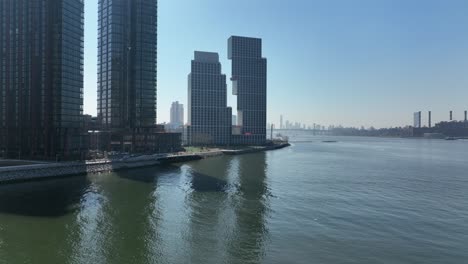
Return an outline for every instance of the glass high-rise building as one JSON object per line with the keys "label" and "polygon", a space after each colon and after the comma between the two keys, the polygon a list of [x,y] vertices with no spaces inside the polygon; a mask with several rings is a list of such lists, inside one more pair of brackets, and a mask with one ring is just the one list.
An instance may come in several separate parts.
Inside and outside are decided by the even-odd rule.
{"label": "glass high-rise building", "polygon": [[187,143],[190,145],[230,145],[232,127],[231,124],[232,112],[231,108],[227,107],[227,94],[226,75],[222,74],[218,53],[200,52],[196,51],[194,60],[191,63],[191,72],[188,77],[188,122]]}
{"label": "glass high-rise building", "polygon": [[249,144],[260,145],[266,143],[266,119],[267,97],[267,60],[262,57],[262,40],[257,38],[251,38],[245,37],[233,36],[228,39],[228,59],[232,60],[232,70],[233,94],[237,96],[237,122],[241,129],[241,135],[234,135],[233,140],[235,144]]}
{"label": "glass high-rise building", "polygon": [[157,0],[99,0],[98,61],[98,117],[101,121],[104,129],[111,130],[133,129],[137,128],[151,127],[156,124],[157,61]]}
{"label": "glass high-rise building", "polygon": [[84,5],[82,0],[0,0],[0,146],[1,150],[6,156],[18,158],[28,157],[35,158],[42,158],[73,155],[80,149],[80,119],[82,114],[83,100],[83,19]]}

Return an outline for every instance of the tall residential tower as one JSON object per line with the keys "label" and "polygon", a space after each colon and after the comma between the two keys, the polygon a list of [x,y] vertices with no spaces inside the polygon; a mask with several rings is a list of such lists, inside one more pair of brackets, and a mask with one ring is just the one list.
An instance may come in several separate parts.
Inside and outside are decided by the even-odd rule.
{"label": "tall residential tower", "polygon": [[80,149],[80,119],[82,114],[83,100],[83,32],[84,7],[83,0],[0,0],[0,150],[7,156],[17,158],[29,157],[34,158],[50,158],[77,155]]}
{"label": "tall residential tower", "polygon": [[240,135],[234,135],[233,140],[235,144],[247,144],[260,145],[266,143],[266,119],[267,97],[267,60],[262,57],[262,39],[254,38],[231,36],[228,41],[228,59],[232,60],[232,70],[233,94],[237,96],[237,111],[238,125],[242,127]]}
{"label": "tall residential tower", "polygon": [[98,73],[98,117],[101,121],[103,128],[111,131],[126,130],[136,131],[140,128],[151,127],[156,124],[157,60],[157,0],[99,0]]}
{"label": "tall residential tower", "polygon": [[158,7],[157,0],[99,0],[98,73],[98,118],[101,122],[103,139],[106,143],[103,149],[139,153],[170,152],[180,149],[181,139],[181,133],[165,133],[164,126],[157,125],[156,115],[157,105],[157,15]]}
{"label": "tall residential tower", "polygon": [[219,61],[219,57],[217,53],[203,52],[196,51],[194,60],[191,63],[191,72],[188,77],[188,124],[187,141],[189,145],[230,145],[232,124],[231,126],[232,109],[227,107],[227,94],[226,75],[222,74],[221,69],[221,65]]}

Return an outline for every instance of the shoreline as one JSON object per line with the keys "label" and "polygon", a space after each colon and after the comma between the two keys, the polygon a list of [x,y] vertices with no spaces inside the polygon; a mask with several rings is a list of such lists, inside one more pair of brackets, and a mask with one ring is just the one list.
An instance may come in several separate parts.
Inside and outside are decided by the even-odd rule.
{"label": "shoreline", "polygon": [[229,150],[223,149],[193,153],[175,154],[163,154],[145,155],[123,159],[113,160],[109,159],[105,159],[93,161],[78,161],[58,163],[46,163],[27,165],[4,167],[0,167],[0,184],[6,184],[31,181],[42,180],[54,178],[61,178],[89,174],[97,174],[123,170],[127,170],[168,164],[194,161],[224,155],[239,155],[281,149],[290,146],[289,142],[275,145],[260,147],[252,147],[235,150]]}

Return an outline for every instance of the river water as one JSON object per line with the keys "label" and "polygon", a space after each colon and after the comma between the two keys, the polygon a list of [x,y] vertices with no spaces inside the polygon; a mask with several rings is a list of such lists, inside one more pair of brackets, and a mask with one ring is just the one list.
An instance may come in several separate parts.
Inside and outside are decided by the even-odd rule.
{"label": "river water", "polygon": [[[114,173],[0,186],[0,264],[30,263],[256,263],[468,263],[468,141],[397,139],[341,137],[314,137],[293,135],[292,139],[310,142],[294,143],[292,147],[276,151],[230,157],[219,157],[188,163]],[[338,140],[334,143],[326,143],[322,140]]]}

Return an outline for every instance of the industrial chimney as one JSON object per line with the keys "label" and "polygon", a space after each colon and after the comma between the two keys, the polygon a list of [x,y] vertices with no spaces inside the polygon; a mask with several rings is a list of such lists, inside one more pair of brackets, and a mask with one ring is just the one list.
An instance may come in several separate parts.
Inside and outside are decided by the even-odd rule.
{"label": "industrial chimney", "polygon": [[431,128],[432,127],[431,112],[430,110],[428,113],[428,127]]}
{"label": "industrial chimney", "polygon": [[453,121],[453,111],[450,111],[450,121]]}
{"label": "industrial chimney", "polygon": [[468,115],[468,111],[465,110],[464,113],[464,119],[466,123],[468,121],[467,117],[468,117],[467,113]]}

